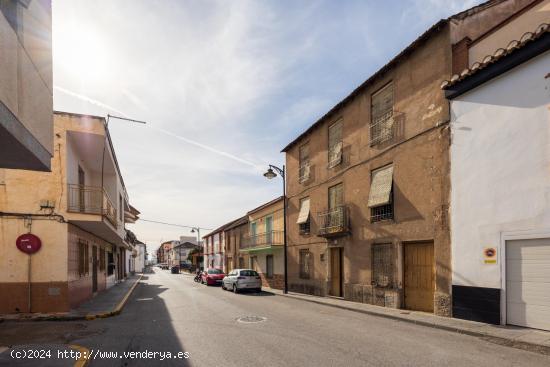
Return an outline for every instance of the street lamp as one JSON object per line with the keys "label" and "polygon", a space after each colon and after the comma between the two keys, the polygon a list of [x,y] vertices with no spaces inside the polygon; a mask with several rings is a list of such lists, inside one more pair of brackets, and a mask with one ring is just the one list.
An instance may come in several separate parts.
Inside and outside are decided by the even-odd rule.
{"label": "street lamp", "polygon": [[263,175],[268,179],[272,179],[276,177],[277,173],[281,176],[283,184],[283,222],[284,228],[283,232],[284,258],[284,294],[288,294],[288,279],[287,272],[288,274],[287,259],[287,237],[286,214],[286,206],[287,208],[286,199],[286,186],[285,165],[282,166],[282,169],[278,167],[270,164],[268,169]]}

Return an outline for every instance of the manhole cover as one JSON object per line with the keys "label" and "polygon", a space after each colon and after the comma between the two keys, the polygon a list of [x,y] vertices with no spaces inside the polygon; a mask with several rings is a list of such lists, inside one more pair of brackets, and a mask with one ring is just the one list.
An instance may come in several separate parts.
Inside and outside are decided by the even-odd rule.
{"label": "manhole cover", "polygon": [[263,322],[267,320],[267,318],[258,316],[245,316],[243,317],[237,318],[237,321],[243,323],[256,323]]}

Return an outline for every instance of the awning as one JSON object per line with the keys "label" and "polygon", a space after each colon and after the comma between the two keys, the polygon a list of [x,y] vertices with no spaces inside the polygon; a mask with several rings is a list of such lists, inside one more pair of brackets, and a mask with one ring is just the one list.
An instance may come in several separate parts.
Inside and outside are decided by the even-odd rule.
{"label": "awning", "polygon": [[368,203],[368,207],[375,207],[383,205],[390,203],[391,195],[393,172],[393,165],[379,169],[373,172],[372,177],[371,187],[369,195]]}
{"label": "awning", "polygon": [[309,217],[310,211],[310,202],[309,198],[308,198],[301,201],[301,206],[297,222],[297,224],[301,224],[306,223]]}

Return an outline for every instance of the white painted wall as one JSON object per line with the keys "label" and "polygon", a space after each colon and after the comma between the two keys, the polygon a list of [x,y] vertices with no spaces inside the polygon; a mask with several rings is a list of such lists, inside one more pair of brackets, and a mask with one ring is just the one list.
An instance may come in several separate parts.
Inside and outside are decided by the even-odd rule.
{"label": "white painted wall", "polygon": [[135,271],[139,273],[143,272],[145,265],[145,246],[141,244],[136,244],[136,246],[135,247],[138,253],[137,257],[135,259]]}
{"label": "white painted wall", "polygon": [[550,71],[550,51],[451,101],[452,136],[451,155],[451,227],[453,284],[459,285],[501,288],[503,260],[496,265],[484,264],[483,248],[496,247],[501,254],[504,250],[504,238],[519,231],[525,231],[526,236],[535,233],[550,232],[550,78],[544,78]]}

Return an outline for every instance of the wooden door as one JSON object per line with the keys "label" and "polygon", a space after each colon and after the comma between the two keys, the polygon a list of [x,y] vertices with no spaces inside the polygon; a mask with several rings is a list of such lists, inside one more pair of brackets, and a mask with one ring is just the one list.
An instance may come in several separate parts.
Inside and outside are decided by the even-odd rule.
{"label": "wooden door", "polygon": [[98,255],[97,246],[92,246],[92,289],[93,293],[97,292],[98,288]]}
{"label": "wooden door", "polygon": [[412,243],[404,245],[404,286],[405,308],[418,311],[433,312],[435,281],[435,277],[434,254],[433,243]]}
{"label": "wooden door", "polygon": [[342,264],[342,248],[330,248],[330,256],[331,280],[330,295],[338,297],[342,297],[342,283],[343,279],[342,272],[343,269]]}

